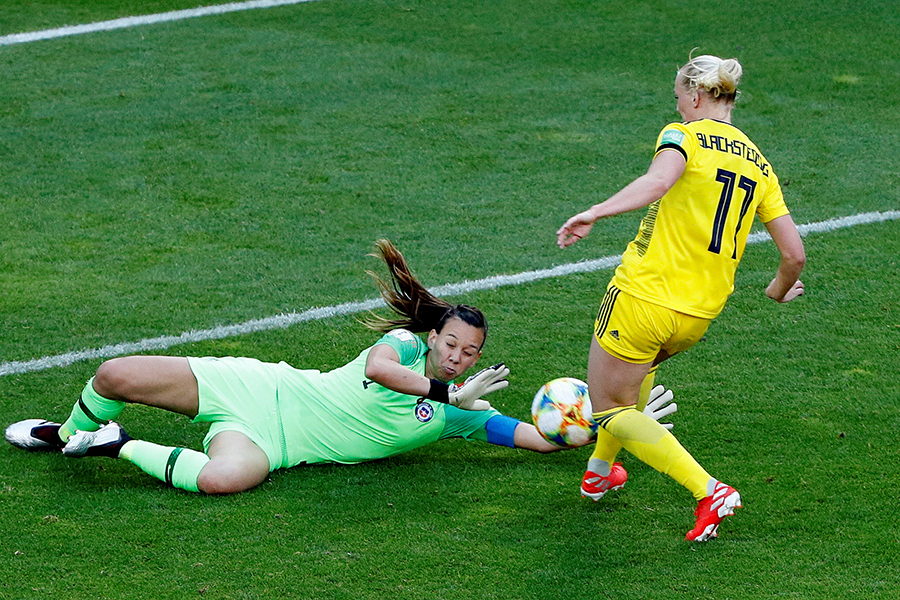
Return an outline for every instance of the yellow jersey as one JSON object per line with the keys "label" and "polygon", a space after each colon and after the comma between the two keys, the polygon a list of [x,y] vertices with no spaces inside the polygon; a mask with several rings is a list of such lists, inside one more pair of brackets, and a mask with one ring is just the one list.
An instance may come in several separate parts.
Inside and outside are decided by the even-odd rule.
{"label": "yellow jersey", "polygon": [[734,275],[744,250],[754,214],[764,223],[789,213],[776,175],[768,162],[749,138],[732,124],[703,118],[697,121],[667,125],[659,134],[655,156],[664,151],[679,151],[686,160],[685,170],[673,187],[659,200],[650,205],[635,239],[630,242],[611,283],[628,294],[694,316],[711,319],[720,313],[734,288]]}

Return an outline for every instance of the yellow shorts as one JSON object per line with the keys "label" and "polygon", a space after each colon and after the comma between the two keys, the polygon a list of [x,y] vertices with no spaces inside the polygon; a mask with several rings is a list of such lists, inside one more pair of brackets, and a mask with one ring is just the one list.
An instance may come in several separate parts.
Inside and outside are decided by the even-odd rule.
{"label": "yellow shorts", "polygon": [[711,320],[688,315],[629,295],[610,284],[604,297],[594,327],[594,334],[600,346],[611,355],[630,363],[643,364],[654,361],[662,350],[670,356],[686,350],[700,340],[708,328]]}

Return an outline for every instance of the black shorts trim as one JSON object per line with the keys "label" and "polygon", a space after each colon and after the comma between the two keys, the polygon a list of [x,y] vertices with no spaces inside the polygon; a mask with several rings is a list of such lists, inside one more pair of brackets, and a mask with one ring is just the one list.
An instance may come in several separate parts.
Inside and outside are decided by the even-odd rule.
{"label": "black shorts trim", "polygon": [[610,285],[603,299],[596,319],[594,331],[595,336],[599,339],[605,332],[609,322],[614,305],[621,291],[613,285]]}

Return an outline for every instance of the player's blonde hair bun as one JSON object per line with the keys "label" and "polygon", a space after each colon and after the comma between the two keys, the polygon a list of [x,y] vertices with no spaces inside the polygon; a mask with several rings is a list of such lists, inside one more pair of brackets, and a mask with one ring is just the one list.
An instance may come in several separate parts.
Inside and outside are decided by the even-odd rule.
{"label": "player's blonde hair bun", "polygon": [[697,57],[691,57],[688,62],[678,70],[678,76],[682,83],[690,90],[704,90],[717,99],[734,100],[738,94],[738,87],[742,74],[742,67],[736,58],[724,59],[711,55],[702,55]]}

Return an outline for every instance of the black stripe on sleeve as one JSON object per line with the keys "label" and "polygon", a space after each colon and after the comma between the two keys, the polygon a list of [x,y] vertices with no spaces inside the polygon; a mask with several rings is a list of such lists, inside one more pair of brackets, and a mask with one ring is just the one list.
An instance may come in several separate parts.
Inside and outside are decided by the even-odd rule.
{"label": "black stripe on sleeve", "polygon": [[656,153],[657,154],[663,150],[672,149],[676,150],[681,153],[685,160],[685,161],[689,160],[685,150],[679,145],[672,143],[666,143],[661,145],[657,148]]}

